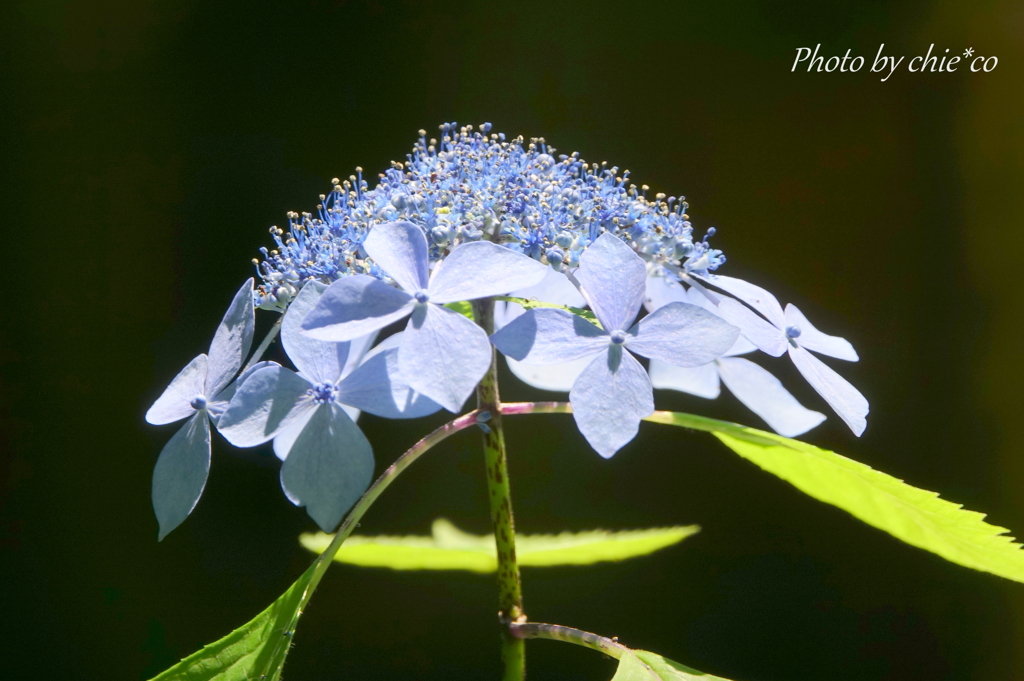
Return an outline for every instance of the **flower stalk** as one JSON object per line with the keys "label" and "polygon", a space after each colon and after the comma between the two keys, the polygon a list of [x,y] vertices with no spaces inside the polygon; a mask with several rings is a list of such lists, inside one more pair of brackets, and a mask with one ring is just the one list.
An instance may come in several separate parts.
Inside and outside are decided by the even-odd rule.
{"label": "flower stalk", "polygon": [[[520,576],[516,555],[514,522],[498,385],[496,355],[492,346],[491,365],[477,388],[477,414],[490,414],[490,418],[482,427],[487,476],[488,495],[498,560],[497,570],[499,593],[499,620],[502,626],[502,645],[505,681],[521,681],[525,675],[525,647],[523,639],[512,634],[511,625],[527,620],[524,610]],[[494,299],[473,300],[473,310],[476,321],[489,336],[494,330]]]}

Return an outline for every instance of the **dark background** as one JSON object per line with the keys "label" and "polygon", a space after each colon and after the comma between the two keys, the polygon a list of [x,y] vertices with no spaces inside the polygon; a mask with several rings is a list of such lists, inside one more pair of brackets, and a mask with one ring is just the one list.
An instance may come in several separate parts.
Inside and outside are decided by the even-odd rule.
{"label": "dark background", "polygon": [[[991,522],[1024,531],[1024,450],[1021,446],[1024,174],[1024,8],[1017,2],[670,3],[663,6],[619,3],[259,2],[10,0],[0,8],[4,251],[0,490],[3,678],[145,679],[246,621],[281,593],[311,560],[295,539],[314,524],[282,496],[271,458],[237,458],[218,438],[208,487],[192,517],[161,544],[148,497],[154,457],[174,430],[146,426],[142,414],[172,376],[207,345],[223,309],[287,210],[312,210],[331,179],[360,165],[372,174],[405,157],[420,127],[489,121],[509,135],[543,136],[562,151],[628,168],[654,191],[687,195],[698,231],[715,225],[729,262],[722,272],[759,282],[859,349],[860,364],[832,363],[867,396],[873,407],[865,437],[856,440],[835,417],[805,437],[989,515]],[[1024,586],[946,563],[821,504],[736,457],[707,436],[650,425],[610,462],[589,451],[567,416],[511,419],[508,432],[518,525],[528,532],[700,523],[702,534],[656,556],[616,565],[525,571],[526,606],[532,618],[592,630],[740,681],[811,679],[1012,679],[1024,677]],[[288,679],[496,679],[498,650],[493,579],[479,575],[394,573],[334,566],[304,617],[285,674]],[[363,532],[422,533],[441,514],[476,532],[488,530],[482,458],[476,433],[456,436],[400,478],[364,520]],[[608,679],[614,665],[592,651],[542,641],[529,644],[530,679]],[[823,54],[906,55],[902,69],[884,83],[871,73],[791,73],[796,47],[819,44]],[[1000,58],[993,73],[907,74],[905,63],[930,45]],[[383,467],[442,418],[398,426],[367,417],[362,423]],[[715,402],[659,392],[658,406],[762,425],[727,395]],[[787,362],[767,362],[805,404],[828,411]],[[505,399],[543,397],[506,377]]]}

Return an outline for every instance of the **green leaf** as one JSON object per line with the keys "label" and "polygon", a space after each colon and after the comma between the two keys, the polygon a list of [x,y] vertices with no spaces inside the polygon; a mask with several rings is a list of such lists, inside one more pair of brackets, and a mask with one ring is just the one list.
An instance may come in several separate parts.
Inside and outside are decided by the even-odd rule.
{"label": "green leaf", "polygon": [[494,299],[517,303],[527,310],[540,307],[562,309],[589,320],[600,328],[601,324],[594,313],[588,310],[535,300],[509,296],[496,296]]}
{"label": "green leaf", "polygon": [[620,658],[616,673],[611,681],[729,681],[721,677],[715,676],[695,670],[651,652],[640,650],[633,650],[628,653],[624,653]]}
{"label": "green leaf", "polygon": [[[464,532],[440,517],[432,524],[432,536],[350,536],[336,554],[334,560],[345,563],[367,567],[381,567],[399,570],[462,570],[481,573],[495,572],[497,565],[493,535],[475,535]],[[604,561],[617,561],[649,554],[677,543],[699,531],[698,526],[679,526],[674,527],[611,532],[600,530],[552,535],[516,535],[516,554],[520,566],[586,565]],[[301,545],[316,553],[322,553],[333,537],[324,533],[300,535]]]}
{"label": "green leaf", "polygon": [[278,681],[285,658],[291,647],[291,638],[301,611],[301,603],[316,567],[315,562],[284,594],[251,621],[219,640],[206,646],[155,677],[150,681],[238,681],[255,680]]}
{"label": "green leaf", "polygon": [[474,320],[474,316],[471,302],[466,301],[460,301],[456,302],[451,302],[443,306],[463,315],[472,320]]}
{"label": "green leaf", "polygon": [[646,420],[710,432],[732,450],[767,471],[785,480],[812,497],[835,506],[911,545],[927,550],[960,565],[1024,583],[1024,553],[1011,537],[1004,535],[1008,530],[983,522],[984,514],[965,510],[959,505],[939,498],[937,494],[907,485],[900,480],[830,451],[771,433],[698,416],[669,412],[656,412]]}

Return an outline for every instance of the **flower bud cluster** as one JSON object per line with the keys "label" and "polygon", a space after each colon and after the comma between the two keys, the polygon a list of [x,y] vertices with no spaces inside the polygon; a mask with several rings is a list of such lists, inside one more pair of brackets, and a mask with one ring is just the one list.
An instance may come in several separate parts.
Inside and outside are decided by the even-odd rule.
{"label": "flower bud cluster", "polygon": [[387,279],[360,246],[373,225],[404,220],[421,227],[430,245],[430,262],[441,260],[455,246],[487,237],[557,269],[577,267],[582,251],[606,231],[620,237],[648,262],[671,264],[702,275],[715,269],[726,260],[722,252],[707,245],[713,229],[700,241],[695,241],[684,197],[647,196],[648,187],[629,184],[629,171],[602,163],[587,163],[576,154],[559,154],[542,139],[507,139],[503,133],[491,133],[491,125],[457,127],[454,123],[440,126],[440,139],[428,138],[424,130],[404,163],[394,162],[389,170],[379,175],[377,186],[371,190],[360,169],[346,180],[334,180],[333,192],[322,196],[317,215],[290,213],[288,231],[271,227],[276,249],[262,249],[263,260],[254,260],[263,283],[255,292],[255,304],[266,309],[283,309],[296,294],[302,282],[312,278],[327,284],[349,274],[365,274]]}

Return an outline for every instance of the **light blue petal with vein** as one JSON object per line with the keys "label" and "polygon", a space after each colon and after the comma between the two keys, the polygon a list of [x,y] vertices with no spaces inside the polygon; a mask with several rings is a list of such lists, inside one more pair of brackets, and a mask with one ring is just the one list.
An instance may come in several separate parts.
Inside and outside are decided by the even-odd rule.
{"label": "light blue petal with vein", "polygon": [[459,313],[428,303],[417,308],[403,334],[399,348],[399,372],[412,388],[453,413],[461,408],[489,367],[492,353],[487,336],[480,327]]}
{"label": "light blue petal with vein", "polygon": [[147,422],[153,425],[161,425],[175,422],[187,417],[196,411],[190,404],[196,396],[205,395],[205,384],[208,360],[204,353],[195,358],[181,370],[147,412],[145,418]]}
{"label": "light blue petal with vein", "polygon": [[400,221],[377,225],[371,229],[363,244],[364,248],[377,265],[410,294],[427,288],[429,278],[427,241],[421,228],[407,221]]}
{"label": "light blue petal with vein", "polygon": [[649,275],[646,280],[644,305],[648,312],[652,312],[671,302],[689,302],[695,304],[700,304],[688,298],[687,292],[679,281],[670,276],[663,275],[653,276]]}
{"label": "light blue petal with vein", "polygon": [[350,355],[350,342],[334,342],[317,340],[300,332],[301,324],[308,314],[317,304],[327,287],[319,282],[309,280],[289,306],[282,322],[281,339],[286,352],[302,376],[314,383],[334,383],[339,379]]}
{"label": "light blue petal with vein", "polygon": [[785,320],[786,326],[796,326],[802,331],[796,339],[797,344],[811,351],[848,361],[858,361],[859,357],[852,345],[843,338],[825,334],[816,329],[795,305],[788,304],[785,310]]}
{"label": "light blue petal with vein", "polygon": [[687,368],[675,366],[659,360],[651,359],[649,369],[649,376],[653,387],[657,389],[669,389],[684,392],[708,399],[716,399],[720,393],[720,384],[717,365],[713,362],[700,366]]}
{"label": "light blue petal with vein", "polygon": [[592,360],[592,356],[587,356],[571,361],[558,364],[543,365],[525,364],[506,356],[506,361],[512,373],[526,384],[539,389],[566,393],[570,391],[577,378]]}
{"label": "light blue petal with vein", "polygon": [[788,347],[790,357],[804,377],[829,404],[858,437],[862,434],[866,427],[866,416],[869,412],[868,402],[858,390],[833,370],[801,347],[792,346]]}
{"label": "light blue petal with vein", "polygon": [[374,469],[374,461],[371,445],[360,430],[340,407],[331,403],[318,407],[294,442],[280,472],[281,483],[287,497],[296,505],[305,506],[308,513],[325,532],[332,532],[371,483]]}
{"label": "light blue petal with vein", "polygon": [[535,285],[544,279],[548,268],[532,258],[486,241],[460,244],[439,265],[430,282],[428,291],[432,302],[441,304],[505,294],[511,291]]}
{"label": "light blue petal with vein", "polygon": [[638,431],[640,420],[654,412],[652,388],[646,372],[636,359],[619,348],[613,347],[594,359],[580,375],[570,393],[570,401],[573,407],[574,418],[581,432],[594,449],[604,458],[610,458],[619,449],[633,439]]}
{"label": "light blue petal with vein", "polygon": [[491,336],[491,342],[505,355],[515,360],[537,365],[551,365],[593,356],[607,347],[610,342],[608,333],[583,318],[564,310],[549,308],[535,308],[518,317]]}
{"label": "light blue petal with vein", "polygon": [[760,350],[772,356],[778,357],[785,353],[788,344],[783,331],[770,324],[745,306],[735,300],[723,297],[717,306],[720,316],[727,321],[740,329],[742,335],[750,341]]}
{"label": "light blue petal with vein", "polygon": [[677,366],[689,367],[704,365],[722,355],[732,347],[739,335],[739,329],[701,307],[685,303],[673,302],[662,307],[640,320],[627,335],[625,345],[632,351],[649,358],[661,360]]}
{"label": "light blue petal with vein", "polygon": [[781,329],[784,325],[784,314],[781,306],[774,295],[762,288],[743,280],[730,277],[712,274],[707,276],[691,275],[698,279],[723,290],[745,302],[759,312],[773,324]]}
{"label": "light blue petal with vein", "polygon": [[377,416],[395,419],[405,419],[421,417],[439,411],[442,407],[423,395],[413,390],[402,378],[399,369],[398,348],[391,348],[368,357],[367,360],[341,382],[338,387],[337,401],[345,405],[349,405]]}
{"label": "light blue petal with vein", "polygon": [[644,300],[646,281],[646,267],[642,259],[618,237],[606,232],[585,249],[580,257],[580,266],[574,275],[582,286],[584,295],[604,328],[610,331],[628,329],[637,315]]}
{"label": "light blue petal with vein", "polygon": [[159,541],[185,520],[197,503],[206,484],[210,463],[210,434],[209,423],[205,410],[199,410],[186,422],[164,447],[154,469],[152,484],[153,507],[159,523]]}
{"label": "light blue petal with vein", "polygon": [[268,367],[279,366],[276,362],[266,360],[257,363],[243,371],[236,379],[217,395],[215,399],[207,403],[207,410],[213,425],[217,425],[220,417],[229,405],[231,400],[239,387],[253,374],[261,369]]}
{"label": "light blue petal with vein", "polygon": [[[317,411],[316,409],[309,409],[306,413],[286,428],[280,431],[273,439],[272,445],[275,455],[282,461],[286,460],[292,446],[309,420]],[[358,410],[352,410],[358,415]],[[351,412],[345,411],[352,417]]]}
{"label": "light blue petal with vein", "polygon": [[316,305],[306,316],[301,325],[301,332],[312,338],[327,341],[349,341],[376,331],[410,314],[415,303],[409,294],[367,275],[352,275],[337,280],[327,288]]}
{"label": "light blue petal with vein", "polygon": [[237,391],[218,422],[218,429],[227,440],[238,447],[253,447],[269,440],[296,421],[316,405],[306,392],[313,386],[309,381],[290,370],[279,366],[271,366],[257,371],[247,379]]}
{"label": "light blue petal with vein", "polygon": [[230,383],[241,367],[250,350],[254,331],[253,279],[249,278],[242,286],[235,295],[216,332],[210,347],[208,368],[205,393],[207,397],[215,396]]}
{"label": "light blue petal with vein", "polygon": [[762,419],[776,432],[785,437],[795,437],[804,433],[818,425],[825,420],[825,416],[818,412],[805,408],[788,392],[777,378],[759,365],[742,358],[722,358],[717,362],[721,379],[729,389],[741,402]]}

